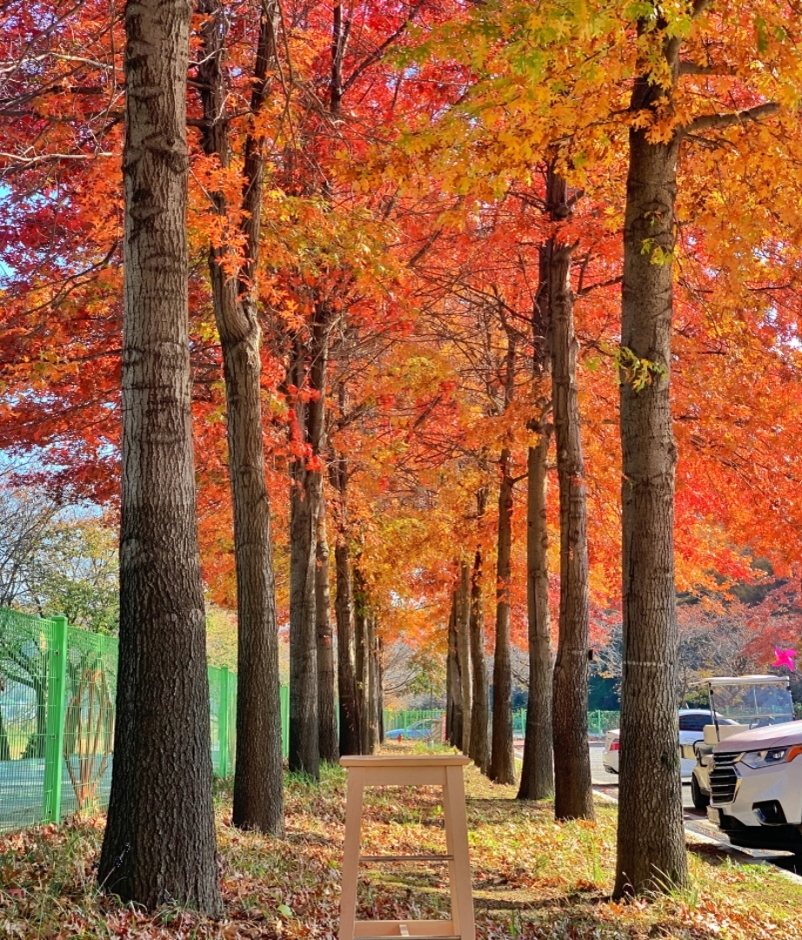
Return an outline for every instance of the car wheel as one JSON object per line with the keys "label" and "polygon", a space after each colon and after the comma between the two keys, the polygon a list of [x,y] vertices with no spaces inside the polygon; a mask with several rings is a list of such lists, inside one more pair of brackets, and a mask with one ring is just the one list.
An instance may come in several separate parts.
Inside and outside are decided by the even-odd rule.
{"label": "car wheel", "polygon": [[693,805],[697,810],[704,811],[708,807],[710,800],[709,796],[701,791],[695,775],[691,775],[691,794]]}

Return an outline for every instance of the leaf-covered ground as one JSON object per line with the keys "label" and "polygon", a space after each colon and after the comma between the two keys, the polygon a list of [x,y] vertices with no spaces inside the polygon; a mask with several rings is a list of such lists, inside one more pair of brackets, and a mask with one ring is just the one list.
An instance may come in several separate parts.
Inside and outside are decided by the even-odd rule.
{"label": "leaf-covered ground", "polygon": [[[597,804],[597,823],[554,824],[550,804],[516,803],[513,788],[493,786],[471,767],[465,775],[478,938],[536,938],[540,940],[628,940],[669,937],[690,940],[801,939],[802,888],[768,867],[737,865],[711,847],[691,847],[692,886],[686,891],[654,900],[618,904],[608,900],[614,862],[615,806]],[[282,940],[336,937],[344,819],[345,773],[337,768],[326,772],[320,788],[293,779],[287,785],[287,834],[281,841],[239,832],[230,826],[229,793],[220,792],[218,836],[226,917],[217,923],[174,908],[163,908],[154,917],[97,893],[94,868],[102,836],[103,818],[17,833],[0,839],[0,938],[169,938],[173,940],[255,938]],[[363,832],[365,851],[402,853],[444,849],[442,815],[436,790],[371,790]],[[361,916],[379,918],[448,916],[447,872],[439,867],[373,866],[364,870],[360,888]]]}

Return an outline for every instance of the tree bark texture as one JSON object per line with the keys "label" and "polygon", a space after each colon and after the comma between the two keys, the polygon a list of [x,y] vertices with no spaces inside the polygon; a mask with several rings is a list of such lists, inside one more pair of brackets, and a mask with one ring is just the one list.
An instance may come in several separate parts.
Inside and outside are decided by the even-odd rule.
{"label": "tree bark texture", "polygon": [[366,620],[368,657],[367,666],[368,688],[367,694],[368,726],[368,753],[374,753],[378,747],[380,739],[379,728],[379,706],[380,696],[378,687],[379,679],[378,656],[378,639],[376,629],[376,616],[371,610]]}
{"label": "tree bark texture", "polygon": [[[291,462],[290,513],[290,664],[289,743],[288,764],[290,771],[306,774],[315,780],[319,779],[319,755],[317,645],[315,599],[315,585],[317,518],[313,488],[310,484],[306,446],[307,410],[309,405],[296,393],[293,409],[292,435],[296,454]],[[289,383],[300,389],[305,386],[306,348],[300,336],[296,336]]]}
{"label": "tree bark texture", "polygon": [[[554,739],[555,817],[594,819],[587,727],[589,616],[586,488],[576,381],[577,343],[574,330],[573,301],[570,278],[572,248],[555,238],[551,254],[549,283],[550,289],[552,375],[552,401],[559,486],[560,518],[560,606],[558,644],[554,675],[553,728]],[[565,205],[565,182],[557,178],[560,192],[556,202]]]}
{"label": "tree bark texture", "polygon": [[446,684],[447,688],[446,707],[446,726],[448,743],[457,747],[461,746],[463,727],[461,676],[458,654],[457,623],[458,617],[458,588],[452,591],[452,599],[448,624],[448,643]]}
{"label": "tree bark texture", "polygon": [[325,494],[322,463],[326,446],[326,416],[327,370],[330,332],[334,317],[333,312],[325,303],[319,303],[316,308],[311,334],[309,376],[309,388],[312,393],[307,409],[307,437],[313,464],[307,471],[306,480],[309,501],[313,505],[316,522],[315,555],[315,613],[317,654],[319,743],[320,757],[330,763],[338,759],[335,701],[334,661],[330,612],[328,550],[326,534],[326,517]]}
{"label": "tree bark texture", "polygon": [[513,482],[511,476],[511,452],[506,446],[501,453],[499,465],[501,478],[499,500],[496,614],[495,649],[494,656],[491,758],[488,777],[496,783],[511,784],[515,782],[511,699],[512,687],[510,637],[510,610],[509,589],[511,570],[511,553],[513,494]]}
{"label": "tree bark texture", "polygon": [[[473,672],[473,704],[469,756],[484,774],[488,771],[490,752],[488,735],[489,721],[489,701],[488,680],[484,645],[484,610],[482,576],[483,559],[481,549],[477,548],[471,572],[470,613],[470,632],[471,660]],[[483,517],[487,492],[482,490],[477,494],[478,514],[479,518]]]}
{"label": "tree bark texture", "polygon": [[335,614],[337,626],[337,677],[339,712],[339,750],[341,755],[361,754],[361,734],[355,671],[354,617],[352,587],[352,570],[350,550],[348,539],[347,494],[348,469],[345,454],[333,453],[329,465],[329,477],[336,494],[336,530],[335,553],[336,581]]}
{"label": "tree bark texture", "polygon": [[104,889],[152,910],[164,902],[191,906],[214,916],[222,911],[216,867],[204,605],[196,527],[196,500],[192,446],[188,311],[186,95],[191,7],[185,0],[143,0],[125,7],[126,131],[123,157],[125,204],[124,262],[125,268],[122,374],[122,459],[119,658],[114,765],[109,810],[98,875]]}
{"label": "tree bark texture", "polygon": [[550,631],[549,591],[547,558],[548,538],[546,521],[547,465],[550,436],[548,427],[541,427],[538,446],[529,448],[528,456],[527,547],[528,576],[527,583],[529,668],[529,697],[527,711],[523,763],[518,795],[519,799],[541,800],[550,798],[554,792],[554,780],[552,758],[552,663]]}
{"label": "tree bark texture", "polygon": [[356,694],[360,719],[360,754],[370,754],[370,721],[368,700],[369,694],[369,650],[367,597],[365,583],[357,561],[352,567],[353,573],[353,586]]}
{"label": "tree bark texture", "polygon": [[460,739],[454,744],[467,755],[470,744],[470,734],[472,707],[472,691],[470,663],[470,565],[464,560],[460,564],[460,581],[457,593],[457,615],[456,619],[457,637],[457,662],[460,678],[461,696],[462,732]]}
{"label": "tree bark texture", "polygon": [[[554,792],[552,715],[553,673],[549,592],[547,506],[548,478],[548,456],[552,429],[549,423],[551,407],[550,395],[546,388],[551,370],[550,331],[550,299],[549,292],[552,239],[548,239],[539,249],[538,287],[532,312],[533,377],[542,386],[535,402],[535,414],[529,426],[537,436],[537,444],[528,449],[527,468],[527,600],[529,675],[529,689],[522,770],[518,798],[539,800],[550,798]],[[547,186],[547,203],[552,192]]]}
{"label": "tree bark texture", "polygon": [[[254,282],[258,261],[262,183],[264,174],[263,139],[249,132],[246,142],[241,207],[245,259],[236,261],[238,276],[227,275],[224,263],[239,249],[224,245],[210,249],[209,266],[215,317],[222,348],[227,410],[227,434],[233,511],[238,617],[238,676],[236,759],[232,817],[234,825],[279,836],[283,831],[283,790],[277,621],[269,497],[266,487],[261,402],[261,336],[256,307]],[[198,10],[209,17],[202,29],[204,55],[198,73],[204,120],[202,139],[204,152],[228,167],[230,160],[225,100],[227,93],[222,60],[227,23],[219,0],[201,0]],[[267,4],[260,27],[251,104],[255,115],[261,110],[267,91],[267,72],[276,57],[277,4]],[[214,210],[224,218],[229,210],[224,193],[213,193]]]}
{"label": "tree bark texture", "polygon": [[330,574],[329,549],[326,522],[326,506],[321,493],[318,509],[318,520],[315,581],[316,593],[316,619],[317,647],[320,755],[321,759],[334,764],[339,756],[336,709],[335,684],[335,673],[329,580]]}
{"label": "tree bark texture", "polygon": [[[673,546],[673,511],[676,453],[672,430],[669,394],[672,306],[672,264],[678,140],[651,144],[642,130],[630,131],[630,154],[625,217],[621,357],[622,520],[623,538],[623,665],[621,695],[620,795],[615,896],[686,883],[687,876],[677,735],[678,637],[676,621]],[[646,108],[662,93],[642,76],[634,85],[632,110]]]}
{"label": "tree bark texture", "polygon": [[375,663],[376,685],[377,713],[378,742],[379,746],[385,742],[384,711],[383,682],[383,641],[381,637],[377,635],[375,645]]}

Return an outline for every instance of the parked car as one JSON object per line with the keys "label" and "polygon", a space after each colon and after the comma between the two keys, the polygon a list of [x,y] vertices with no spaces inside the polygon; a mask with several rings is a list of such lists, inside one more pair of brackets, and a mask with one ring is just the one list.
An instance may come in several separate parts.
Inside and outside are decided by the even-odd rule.
{"label": "parked car", "polygon": [[[712,721],[712,712],[708,709],[680,709],[679,714],[679,740],[681,771],[681,776],[685,778],[691,776],[696,762],[696,757],[693,751],[693,744],[704,739],[704,727]],[[605,734],[605,744],[602,761],[605,768],[608,772],[617,774],[619,769],[620,735],[620,729],[612,729]]]}
{"label": "parked car", "polygon": [[802,761],[796,760],[802,753],[802,722],[794,720],[794,709],[787,676],[752,675],[737,677],[713,677],[697,683],[706,688],[714,717],[713,723],[705,728],[705,741],[696,745],[697,761],[692,780],[692,793],[697,809],[707,808],[708,818],[717,824],[734,845],[750,848],[791,851],[802,856]]}
{"label": "parked car", "polygon": [[435,719],[423,719],[405,728],[395,729],[385,732],[385,740],[391,741],[420,740],[433,741],[439,739],[441,728],[441,719],[433,718]]}
{"label": "parked car", "polygon": [[784,723],[766,725],[740,732],[715,745],[709,771],[710,803],[707,809],[708,818],[719,827],[734,845],[749,848],[790,851],[802,857],[802,721],[795,720]]}

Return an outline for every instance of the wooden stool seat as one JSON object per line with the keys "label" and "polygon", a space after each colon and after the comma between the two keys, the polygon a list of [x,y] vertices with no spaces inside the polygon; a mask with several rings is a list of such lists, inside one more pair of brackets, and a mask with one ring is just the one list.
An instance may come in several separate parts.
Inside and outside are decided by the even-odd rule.
{"label": "wooden stool seat", "polygon": [[[339,940],[385,940],[389,937],[411,937],[417,940],[475,940],[463,775],[463,767],[471,761],[460,755],[380,756],[350,756],[341,758],[340,764],[348,770],[345,841],[342,875],[341,912]],[[416,855],[360,855],[362,810],[364,790],[368,786],[442,786],[447,852]],[[451,902],[451,920],[359,921],[355,920],[358,871],[360,863],[395,863],[400,862],[442,862],[448,865]]]}

